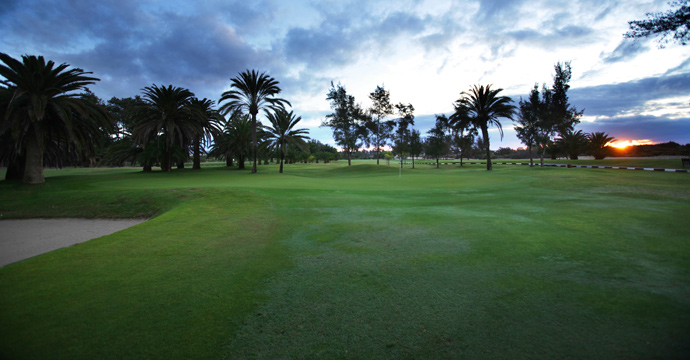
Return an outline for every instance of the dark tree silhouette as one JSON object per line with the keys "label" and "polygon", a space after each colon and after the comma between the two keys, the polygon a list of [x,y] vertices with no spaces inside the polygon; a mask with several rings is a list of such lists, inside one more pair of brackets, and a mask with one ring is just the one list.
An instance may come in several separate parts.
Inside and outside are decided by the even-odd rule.
{"label": "dark tree silhouette", "polygon": [[426,139],[425,146],[425,152],[427,156],[431,156],[436,159],[437,169],[439,166],[439,161],[440,157],[448,153],[449,149],[449,142],[445,130],[447,120],[444,115],[437,115],[435,126],[426,133],[429,135]]}
{"label": "dark tree silhouette", "polygon": [[487,166],[487,170],[492,170],[491,156],[488,131],[488,126],[496,126],[499,130],[502,140],[503,132],[499,118],[505,118],[512,119],[516,108],[509,97],[497,95],[504,89],[491,90],[491,85],[483,86],[474,85],[469,91],[461,93],[461,97],[455,102],[455,112],[451,117],[451,121],[458,124],[463,127],[472,127],[480,129],[486,145]]}
{"label": "dark tree silhouette", "polygon": [[572,160],[577,160],[579,155],[585,152],[587,147],[587,139],[586,134],[583,133],[581,129],[576,131],[568,131],[561,134],[560,138],[556,139],[555,143],[558,148],[566,155]]}
{"label": "dark tree silhouette", "polygon": [[376,153],[377,165],[379,165],[380,153],[382,147],[386,145],[386,141],[391,135],[394,125],[394,121],[384,121],[385,117],[393,114],[393,107],[390,101],[390,93],[381,86],[377,86],[376,90],[368,95],[372,102],[372,107],[368,110],[371,116],[365,124],[368,130],[368,135],[366,141],[367,145],[373,145]]}
{"label": "dark tree silhouette", "polygon": [[661,35],[658,41],[661,48],[669,41],[668,37],[672,34],[671,40],[685,46],[690,40],[690,9],[689,0],[682,0],[668,3],[674,8],[664,13],[647,13],[647,20],[638,20],[628,21],[630,29],[623,37],[635,39]]}
{"label": "dark tree silhouette", "polygon": [[400,166],[402,169],[403,165],[404,155],[410,152],[410,142],[411,134],[409,126],[414,126],[414,107],[410,104],[400,103],[394,106],[397,110],[400,117],[395,120],[396,127],[393,151],[400,156]]}
{"label": "dark tree silhouette", "polygon": [[[110,116],[102,106],[89,100],[75,91],[86,90],[87,85],[96,83],[99,79],[88,75],[93,73],[77,68],[70,69],[68,64],[57,65],[52,61],[47,61],[41,56],[23,55],[21,62],[4,53],[0,53],[0,76],[4,77],[0,105],[3,116],[0,123],[0,135],[6,148],[14,153],[8,157],[15,163],[9,175],[21,177],[23,182],[29,184],[45,183],[43,172],[45,151],[49,149],[56,151],[63,151],[65,146],[52,146],[51,144],[71,144],[79,148],[86,146],[100,127],[111,128]],[[16,161],[24,161],[24,168],[16,165]]]}
{"label": "dark tree silhouette", "polygon": [[334,139],[339,146],[347,153],[348,159],[348,166],[350,166],[352,153],[361,147],[360,139],[366,131],[363,125],[367,118],[367,116],[364,111],[355,101],[354,96],[348,94],[345,88],[339,84],[336,86],[331,82],[331,88],[327,96],[333,113],[327,115],[325,120],[321,125],[332,128]]}
{"label": "dark tree silhouette", "polygon": [[172,169],[174,147],[186,148],[194,134],[199,133],[200,127],[198,123],[192,120],[191,110],[189,106],[194,94],[187,89],[173,86],[160,86],[154,85],[143,89],[143,98],[146,104],[141,110],[140,117],[133,130],[135,141],[145,147],[149,146],[152,140],[159,137],[163,140],[164,146],[161,162],[161,171],[168,172]]}
{"label": "dark tree silhouette", "polygon": [[523,144],[527,145],[530,156],[530,166],[534,166],[533,163],[532,148],[540,143],[539,139],[541,135],[539,126],[541,106],[539,95],[538,85],[535,85],[529,96],[528,100],[523,101],[522,98],[519,102],[519,110],[518,117],[516,121],[517,125],[514,128],[517,137],[521,140]]}
{"label": "dark tree silhouette", "polygon": [[260,73],[254,70],[245,70],[236,77],[231,79],[231,90],[224,92],[221,97],[219,103],[227,102],[220,107],[221,114],[225,115],[235,110],[239,110],[247,113],[251,115],[252,132],[252,152],[253,162],[252,173],[257,173],[258,142],[257,137],[257,121],[256,117],[260,110],[265,109],[271,109],[284,108],[285,105],[292,105],[287,100],[274,97],[282,91],[278,85],[279,82],[264,73]]}
{"label": "dark tree silhouette", "polygon": [[289,144],[294,144],[299,146],[306,147],[306,143],[308,130],[303,128],[295,130],[295,126],[301,121],[301,117],[296,117],[292,111],[288,112],[284,109],[279,109],[274,112],[266,112],[270,125],[265,127],[268,139],[280,152],[280,166],[279,173],[283,173],[283,165],[286,153],[286,146]]}
{"label": "dark tree silhouette", "polygon": [[423,142],[421,138],[421,134],[419,130],[413,129],[410,134],[409,145],[409,151],[412,158],[412,168],[415,169],[415,157],[419,156],[423,152],[424,146]]}
{"label": "dark tree silhouette", "polygon": [[603,132],[595,132],[587,134],[587,136],[589,149],[590,153],[596,160],[600,160],[605,158],[608,153],[607,144],[616,140],[616,139]]}
{"label": "dark tree silhouette", "polygon": [[197,125],[192,135],[193,163],[193,170],[201,169],[201,162],[200,158],[202,150],[202,145],[206,145],[210,144],[211,140],[219,135],[221,131],[220,126],[224,119],[213,107],[214,101],[204,98],[205,99],[192,98],[189,105],[192,118],[190,119]]}

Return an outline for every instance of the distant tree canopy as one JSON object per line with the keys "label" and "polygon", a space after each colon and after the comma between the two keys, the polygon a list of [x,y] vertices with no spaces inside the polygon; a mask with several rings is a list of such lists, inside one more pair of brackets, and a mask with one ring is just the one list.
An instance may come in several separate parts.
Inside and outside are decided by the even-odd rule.
{"label": "distant tree canopy", "polygon": [[331,88],[327,95],[333,113],[326,116],[326,120],[321,124],[332,129],[334,138],[337,144],[347,153],[348,159],[348,165],[351,165],[352,153],[358,150],[362,144],[360,140],[367,129],[362,125],[367,119],[367,114],[355,100],[354,96],[348,94],[344,86],[331,84]]}
{"label": "distant tree canopy", "polygon": [[671,41],[676,42],[684,46],[690,41],[690,7],[689,0],[680,0],[669,3],[673,8],[664,13],[647,13],[647,20],[638,20],[628,21],[630,29],[623,37],[635,39],[661,35],[659,42],[660,47],[669,42],[669,36],[671,37]]}
{"label": "distant tree canopy", "polygon": [[439,166],[439,159],[450,151],[450,136],[446,134],[446,129],[448,126],[448,118],[444,115],[436,115],[436,122],[434,127],[427,132],[428,136],[425,143],[425,154],[432,157],[436,160],[437,169]]}
{"label": "distant tree canopy", "polygon": [[579,123],[583,112],[570,105],[567,93],[570,87],[569,83],[572,73],[570,62],[562,63],[558,62],[554,67],[553,87],[549,88],[543,84],[541,94],[536,83],[528,99],[519,101],[519,113],[517,119],[516,134],[531,151],[532,145],[537,147],[541,156],[541,165],[543,166],[544,154],[548,151],[554,151],[554,137],[558,134],[561,138],[565,138],[574,131],[574,127]]}
{"label": "distant tree canopy", "polygon": [[387,141],[390,137],[395,123],[391,120],[385,121],[386,117],[393,114],[393,106],[390,102],[390,95],[389,91],[385,90],[383,86],[377,86],[375,91],[370,93],[369,97],[372,101],[372,105],[369,111],[370,116],[365,123],[367,134],[365,141],[368,146],[373,146],[376,153],[377,165],[379,164],[379,155],[383,146],[387,145]]}
{"label": "distant tree canopy", "polygon": [[400,156],[400,165],[403,166],[403,159],[405,154],[410,153],[411,137],[411,131],[410,126],[414,126],[414,107],[410,104],[399,103],[395,105],[399,118],[395,120],[396,128],[394,138],[393,153]]}

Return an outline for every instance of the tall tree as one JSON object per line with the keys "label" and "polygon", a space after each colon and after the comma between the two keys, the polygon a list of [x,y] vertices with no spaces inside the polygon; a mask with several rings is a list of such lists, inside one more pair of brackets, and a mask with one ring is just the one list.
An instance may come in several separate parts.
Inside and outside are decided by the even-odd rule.
{"label": "tall tree", "polygon": [[411,135],[409,127],[414,125],[414,107],[410,104],[399,103],[395,105],[395,107],[398,113],[399,117],[395,122],[396,126],[393,151],[400,156],[400,166],[402,169],[403,165],[404,155],[410,151],[410,139]]}
{"label": "tall tree", "polygon": [[351,164],[352,153],[361,147],[360,139],[365,131],[363,124],[367,117],[366,113],[359,104],[356,104],[354,96],[347,94],[346,90],[341,84],[335,85],[331,82],[331,87],[327,95],[333,113],[327,115],[325,120],[322,122],[322,126],[326,126],[332,129],[334,138],[337,144],[347,153],[349,167]]}
{"label": "tall tree", "polygon": [[372,102],[372,106],[369,110],[371,117],[366,124],[370,136],[367,137],[367,145],[373,145],[376,155],[377,165],[379,165],[380,153],[383,146],[387,145],[386,141],[391,135],[394,125],[394,121],[385,121],[386,117],[393,114],[393,107],[390,101],[390,95],[389,91],[385,90],[383,86],[377,86],[376,90],[368,95]]}
{"label": "tall tree", "polygon": [[270,125],[264,127],[268,134],[268,139],[275,147],[279,149],[280,155],[280,166],[279,173],[283,173],[283,165],[286,153],[286,145],[293,144],[306,147],[306,143],[308,130],[304,128],[296,129],[295,126],[301,121],[301,117],[296,117],[291,110],[290,112],[284,109],[279,109],[274,112],[266,112]]}
{"label": "tall tree", "polygon": [[419,130],[413,129],[410,134],[409,147],[409,151],[412,158],[412,168],[415,169],[415,157],[419,156],[423,152],[424,146],[423,142],[421,138],[421,134]]}
{"label": "tall tree", "polygon": [[258,144],[257,139],[257,115],[261,109],[271,109],[284,108],[285,105],[292,105],[287,100],[275,97],[282,91],[279,86],[279,82],[272,77],[254,70],[246,70],[235,77],[231,79],[231,90],[224,92],[221,97],[219,103],[227,102],[220,107],[221,114],[225,115],[230,112],[236,110],[245,111],[251,115],[252,135],[252,152],[253,162],[252,173],[257,173],[257,167]]}
{"label": "tall tree", "polygon": [[584,110],[579,111],[569,104],[567,93],[570,87],[569,83],[572,74],[570,62],[559,63],[554,66],[555,71],[553,87],[549,89],[546,85],[542,85],[541,99],[539,99],[539,92],[536,85],[532,91],[529,100],[525,102],[529,116],[533,117],[529,121],[536,121],[536,129],[535,144],[539,149],[541,161],[541,166],[544,166],[544,154],[553,143],[556,134],[563,134],[574,131],[575,125],[579,123]]}
{"label": "tall tree", "polygon": [[574,126],[578,124],[583,113],[570,105],[567,93],[570,87],[569,83],[571,79],[572,73],[570,61],[562,63],[558,62],[554,67],[555,70],[553,87],[551,89],[551,99],[548,110],[548,116],[552,117],[551,121],[554,127],[553,130],[559,134],[559,135],[574,130]]}
{"label": "tall tree", "polygon": [[425,154],[429,156],[433,156],[436,160],[437,169],[439,166],[439,159],[448,153],[450,145],[445,129],[446,129],[448,119],[443,115],[437,115],[435,126],[426,133],[429,135],[426,140]]}
{"label": "tall tree", "polygon": [[204,98],[205,99],[191,98],[189,106],[190,106],[191,120],[197,123],[195,130],[192,134],[193,162],[193,170],[201,169],[201,162],[200,158],[202,149],[202,144],[208,145],[214,137],[215,137],[221,132],[220,125],[224,119],[213,107],[214,101]]}
{"label": "tall tree", "polygon": [[455,103],[455,112],[450,118],[459,124],[466,124],[472,127],[480,129],[484,140],[486,144],[487,170],[492,170],[491,156],[488,131],[488,126],[496,126],[499,130],[502,140],[503,134],[502,127],[499,119],[502,118],[512,119],[516,108],[509,97],[497,95],[504,89],[498,89],[492,90],[491,85],[483,86],[474,85],[468,92],[462,92],[460,97]]}
{"label": "tall tree", "polygon": [[47,61],[41,56],[22,55],[22,61],[17,60],[4,53],[0,53],[0,74],[5,80],[0,81],[5,85],[4,94],[11,95],[5,102],[2,121],[0,125],[0,135],[11,141],[15,160],[24,160],[22,179],[24,183],[33,184],[45,182],[43,171],[44,165],[43,161],[47,143],[61,136],[78,148],[83,147],[94,129],[111,126],[109,115],[102,107],[84,99],[77,91],[85,89],[87,85],[96,83],[99,79],[88,75],[93,73],[77,68],[68,69],[70,65],[64,63],[56,66],[53,61]]}
{"label": "tall tree", "polygon": [[690,41],[690,0],[672,1],[670,4],[673,8],[664,13],[647,13],[647,20],[638,20],[628,21],[630,29],[623,37],[635,39],[661,35],[658,41],[660,47],[669,42],[668,37],[673,33],[672,40],[684,46]]}
{"label": "tall tree", "polygon": [[165,148],[161,162],[161,169],[165,172],[170,171],[172,167],[174,146],[185,148],[193,135],[199,132],[200,126],[196,122],[191,120],[192,116],[189,104],[194,95],[190,90],[184,88],[169,86],[160,86],[154,85],[142,89],[146,105],[141,109],[140,118],[133,129],[135,140],[146,147],[151,140],[159,135],[163,140]]}
{"label": "tall tree", "polygon": [[522,98],[519,102],[519,111],[514,130],[516,131],[516,135],[528,148],[530,159],[530,167],[534,166],[532,152],[533,147],[537,145],[540,136],[539,129],[539,123],[541,107],[541,103],[539,95],[538,85],[535,85],[528,99],[523,102]]}

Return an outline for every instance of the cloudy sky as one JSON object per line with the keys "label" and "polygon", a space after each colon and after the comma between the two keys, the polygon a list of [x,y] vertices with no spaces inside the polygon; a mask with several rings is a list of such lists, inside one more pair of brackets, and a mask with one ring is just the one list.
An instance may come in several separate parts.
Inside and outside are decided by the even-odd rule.
{"label": "cloudy sky", "polygon": [[[370,105],[368,95],[380,84],[390,91],[392,102],[410,103],[415,107],[416,127],[424,132],[433,125],[434,114],[451,114],[453,102],[473,84],[492,84],[517,101],[528,94],[535,83],[551,85],[554,65],[560,61],[571,61],[573,72],[570,94],[571,104],[585,112],[579,128],[586,132],[604,131],[621,140],[673,141],[690,144],[690,47],[671,44],[660,50],[655,38],[636,42],[622,38],[630,20],[645,19],[648,12],[666,11],[669,7],[665,0],[568,0],[558,1],[492,0],[470,1],[413,0],[407,1],[341,0],[337,1],[265,0],[250,1],[216,0],[183,1],[167,0],[3,0],[0,4],[0,50],[18,59],[22,54],[38,55],[93,72],[101,81],[90,89],[103,99],[139,95],[143,87],[153,84],[187,87],[199,97],[217,100],[229,87],[229,79],[245,69],[263,70],[280,82],[283,94],[315,139],[332,143],[331,130],[318,127],[330,109],[326,97],[331,81],[343,84],[365,108]],[[520,146],[509,120],[504,121],[505,138],[501,141],[496,130],[491,133],[492,148]]]}

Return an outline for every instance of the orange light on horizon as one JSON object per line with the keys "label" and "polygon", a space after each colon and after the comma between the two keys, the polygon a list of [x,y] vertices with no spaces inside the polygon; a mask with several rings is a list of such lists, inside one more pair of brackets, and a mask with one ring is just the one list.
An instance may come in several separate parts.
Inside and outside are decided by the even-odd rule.
{"label": "orange light on horizon", "polygon": [[623,149],[630,146],[643,145],[651,145],[655,144],[652,140],[648,139],[642,139],[640,140],[618,140],[614,142],[610,142],[605,145],[607,146],[614,147],[619,149]]}

